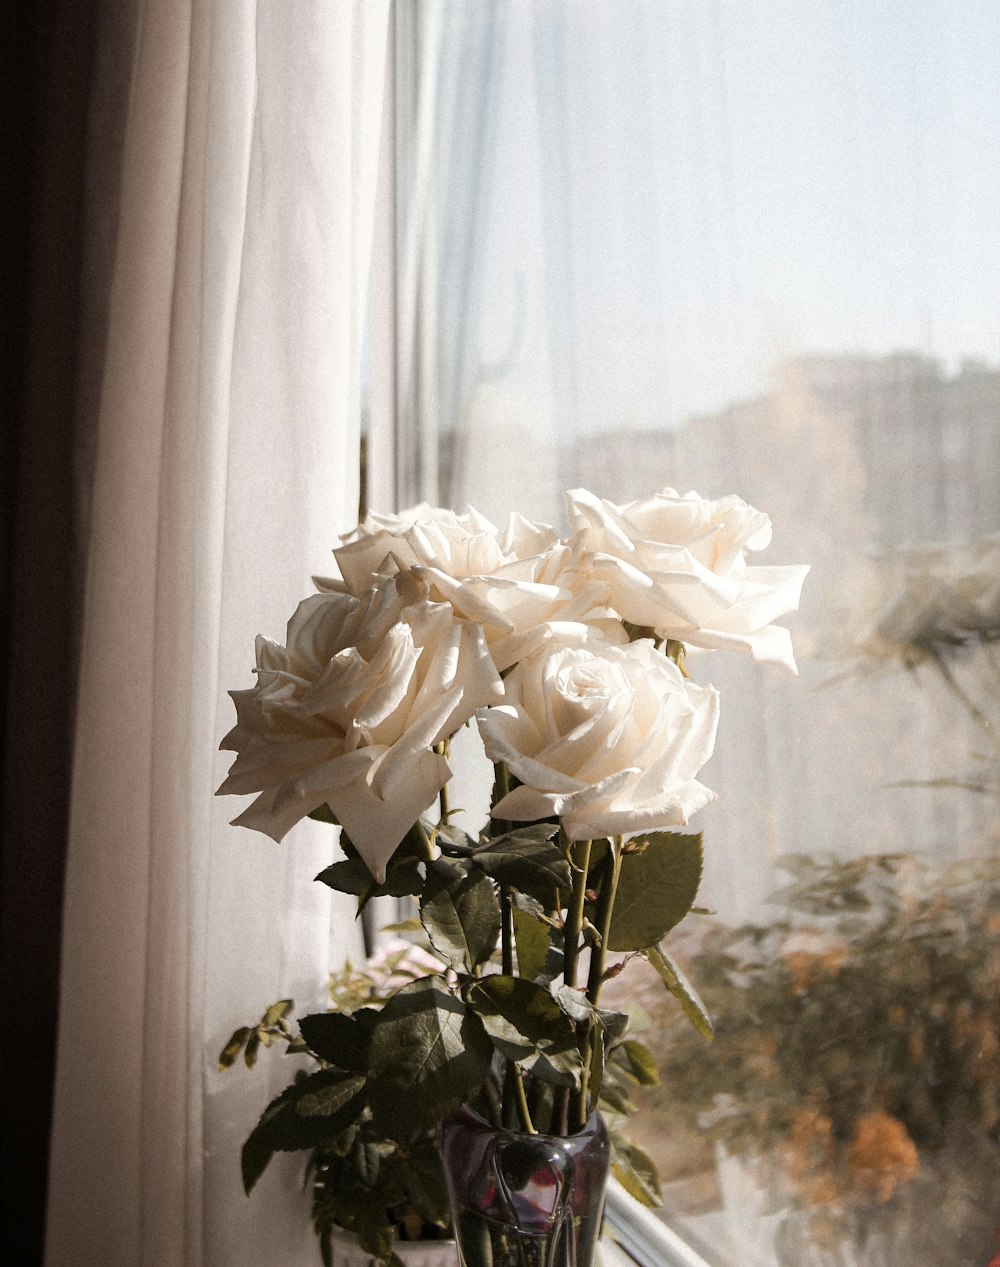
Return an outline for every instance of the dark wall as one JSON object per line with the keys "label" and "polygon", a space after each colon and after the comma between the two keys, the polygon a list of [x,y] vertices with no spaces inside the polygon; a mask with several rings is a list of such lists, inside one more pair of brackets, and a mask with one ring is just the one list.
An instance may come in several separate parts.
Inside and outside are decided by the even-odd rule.
{"label": "dark wall", "polygon": [[3,1105],[3,1244],[6,1261],[30,1266],[41,1262],[57,1016],[60,929],[79,618],[73,606],[79,562],[74,533],[73,453],[77,351],[79,346],[84,138],[98,0],[32,0],[0,5],[0,31],[4,104],[0,114],[0,413],[0,703],[3,785],[0,915],[4,1033],[0,1045],[0,1101]]}

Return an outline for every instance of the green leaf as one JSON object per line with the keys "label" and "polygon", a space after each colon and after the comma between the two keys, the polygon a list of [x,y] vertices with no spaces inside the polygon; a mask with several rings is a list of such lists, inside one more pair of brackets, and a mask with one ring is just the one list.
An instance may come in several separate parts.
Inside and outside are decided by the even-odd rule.
{"label": "green leaf", "polygon": [[594,1007],[584,992],[564,984],[553,993],[557,1004],[578,1031],[583,1024],[592,1024],[591,1044],[592,1052],[588,1092],[595,1103],[600,1093],[604,1077],[607,1052],[610,1046],[623,1032],[628,1023],[628,1014]]}
{"label": "green leaf", "polygon": [[351,1015],[333,1012],[308,1015],[300,1020],[300,1029],[307,1045],[320,1059],[345,1071],[363,1073],[367,1071],[370,1039],[378,1013],[373,1009],[365,1008]]}
{"label": "green leaf", "polygon": [[384,1264],[391,1263],[392,1259],[394,1239],[394,1230],[382,1200],[374,1196],[366,1198],[362,1191],[354,1194],[352,1204],[351,1230],[357,1237],[361,1248],[375,1259]]}
{"label": "green leaf", "polygon": [[556,830],[553,825],[542,824],[516,830],[498,837],[476,850],[472,857],[473,863],[498,882],[534,897],[548,907],[553,906],[553,895],[557,890],[571,888],[572,880],[569,864],[561,849],[550,841]]}
{"label": "green leaf", "polygon": [[621,1044],[618,1049],[625,1058],[630,1073],[641,1086],[655,1086],[659,1084],[659,1075],[655,1060],[647,1047],[643,1044],[635,1040],[627,1040]]}
{"label": "green leaf", "polygon": [[265,1012],[261,1023],[266,1026],[273,1026],[288,1016],[294,1008],[294,1000],[290,999],[283,999],[269,1006]]}
{"label": "green leaf", "polygon": [[500,934],[501,918],[499,905],[493,885],[486,875],[456,863],[439,859],[427,865],[428,875],[420,901],[420,916],[433,949],[456,971],[467,973],[488,960],[494,951]]}
{"label": "green leaf", "polygon": [[631,1018],[629,1012],[614,1011],[605,1007],[597,1007],[597,1019],[601,1022],[609,1040],[614,1041],[621,1038],[630,1024]]}
{"label": "green leaf", "polygon": [[253,1031],[250,1027],[241,1027],[235,1031],[223,1049],[218,1059],[218,1069],[223,1070],[229,1068],[234,1064],[249,1037]]}
{"label": "green leaf", "polygon": [[338,1083],[331,1085],[318,1085],[300,1095],[294,1104],[294,1111],[299,1117],[311,1119],[320,1118],[324,1119],[324,1135],[329,1133],[329,1122],[343,1107],[349,1097],[349,1084]]}
{"label": "green leaf", "polygon": [[714,1036],[713,1024],[704,1005],[680,968],[660,947],[649,947],[643,950],[643,954],[658,973],[671,994],[679,1000],[684,1011],[698,1032],[710,1042]]}
{"label": "green leaf", "polygon": [[554,996],[562,1011],[574,1022],[589,1022],[594,1012],[593,1006],[584,992],[564,984],[555,991]]}
{"label": "green leaf", "polygon": [[407,861],[427,861],[430,856],[428,840],[432,828],[425,820],[420,819],[410,827],[393,854],[389,866]]}
{"label": "green leaf", "polygon": [[339,825],[337,820],[331,809],[326,803],[309,812],[308,818],[324,823],[334,825]]}
{"label": "green leaf", "polygon": [[482,1085],[489,1073],[492,1047],[479,1019],[455,996],[439,987],[435,978],[424,978],[401,988],[382,1009],[372,1037],[370,1053],[371,1100],[376,1126],[391,1138],[404,1139],[412,1132],[434,1124],[446,1113],[466,1100]]}
{"label": "green leaf", "polygon": [[606,1114],[609,1110],[623,1119],[627,1119],[634,1112],[636,1107],[624,1082],[616,1078],[610,1077],[605,1080],[600,1093],[600,1106]]}
{"label": "green leaf", "polygon": [[643,1205],[653,1208],[662,1207],[663,1199],[658,1173],[654,1162],[641,1148],[619,1136],[613,1136],[612,1165],[615,1176],[626,1190]]}
{"label": "green leaf", "polygon": [[610,1041],[616,1040],[623,1034],[629,1023],[628,1013],[594,1007],[584,991],[564,985],[555,990],[554,995],[559,1005],[569,1018],[578,1024],[595,1020]]}
{"label": "green leaf", "polygon": [[380,931],[384,933],[413,934],[423,934],[423,927],[418,917],[410,917],[399,921],[381,926]]}
{"label": "green leaf", "polygon": [[578,1087],[583,1064],[575,1026],[551,993],[544,987],[524,978],[493,974],[470,983],[465,990],[467,1000],[478,1016],[498,1051],[521,1064],[542,1080],[564,1086]]}
{"label": "green leaf", "polygon": [[619,880],[608,939],[608,949],[615,951],[640,950],[657,944],[692,908],[701,878],[703,858],[702,836],[665,832],[656,832],[632,842],[646,847],[622,854]]}
{"label": "green leaf", "polygon": [[255,1065],[261,1044],[261,1034],[259,1029],[255,1028],[250,1034],[247,1040],[244,1055],[244,1063],[249,1070]]}
{"label": "green leaf", "polygon": [[359,858],[350,858],[330,865],[314,878],[334,890],[368,899],[381,896],[398,897],[417,895],[421,890],[424,881],[416,860],[407,859],[397,863],[389,862],[385,884],[376,884],[366,864]]}
{"label": "green leaf", "polygon": [[355,1142],[352,1153],[353,1166],[359,1180],[364,1187],[371,1189],[378,1179],[381,1166],[381,1155],[378,1145],[370,1140],[359,1139]]}
{"label": "green leaf", "polygon": [[519,977],[533,981],[544,973],[550,950],[550,938],[548,925],[522,909],[516,905],[512,905],[512,916]]}
{"label": "green leaf", "polygon": [[[508,890],[511,902],[512,912],[519,912],[530,917],[548,929],[548,947],[545,961],[540,971],[536,972],[534,979],[547,987],[551,986],[555,980],[563,975],[564,965],[563,931],[561,924],[553,915],[547,914],[541,902],[526,894],[515,890]],[[518,973],[523,976],[524,972]]]}
{"label": "green leaf", "polygon": [[464,855],[473,853],[477,846],[477,841],[462,829],[452,824],[446,823],[439,823],[432,829],[440,846],[443,840],[445,846],[449,846]]}
{"label": "green leaf", "polygon": [[448,1221],[448,1195],[441,1163],[441,1157],[436,1139],[421,1139],[408,1151],[405,1163],[407,1167],[407,1185],[411,1199],[416,1211],[426,1222],[445,1227]]}
{"label": "green leaf", "polygon": [[269,1105],[245,1143],[242,1152],[242,1169],[245,1192],[250,1192],[276,1151],[293,1151],[312,1148],[333,1136],[359,1118],[365,1107],[365,1078],[335,1070],[321,1070],[290,1086]]}

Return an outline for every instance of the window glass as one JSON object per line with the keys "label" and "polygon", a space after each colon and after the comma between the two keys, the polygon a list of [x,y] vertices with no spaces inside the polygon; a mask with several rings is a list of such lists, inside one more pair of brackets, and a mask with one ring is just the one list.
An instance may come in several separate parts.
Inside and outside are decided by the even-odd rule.
{"label": "window glass", "polygon": [[701,818],[706,850],[702,914],[688,919],[673,943],[717,1020],[712,1047],[684,1028],[673,1004],[629,972],[626,998],[643,1013],[666,1075],[636,1120],[664,1175],[665,1214],[712,1263],[987,1264],[1000,1226],[1000,973],[998,830],[1000,683],[1000,44],[991,0],[766,0],[760,3],[518,2],[470,5],[456,1],[409,7],[400,17],[397,222],[400,383],[398,429],[421,449],[412,494],[501,518],[512,509],[562,526],[561,491],[579,485],[620,503],[669,487],[716,497],[733,491],[772,516],[774,538],[761,562],[813,564],[793,627],[799,677],[715,653],[689,659],[692,676],[720,687],[723,712],[717,751],[704,779],[721,797]]}

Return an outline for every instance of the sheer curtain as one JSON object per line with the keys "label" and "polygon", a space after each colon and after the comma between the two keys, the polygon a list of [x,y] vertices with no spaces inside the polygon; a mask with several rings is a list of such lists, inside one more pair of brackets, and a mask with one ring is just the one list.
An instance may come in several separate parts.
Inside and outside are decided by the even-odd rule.
{"label": "sheer curtain", "polygon": [[[740,918],[756,908],[777,881],[772,864],[782,853],[846,848],[844,823],[864,848],[905,848],[932,820],[941,839],[982,841],[984,818],[957,789],[891,786],[940,774],[930,737],[939,720],[907,683],[841,680],[883,578],[876,554],[925,542],[956,542],[1000,530],[996,442],[998,234],[1000,112],[988,5],[925,0],[904,12],[889,4],[846,6],[826,0],[759,5],[529,0],[482,6],[436,0],[423,11],[438,48],[430,191],[410,272],[422,285],[399,296],[419,334],[414,351],[421,382],[433,382],[440,469],[418,491],[501,518],[511,508],[559,524],[562,490],[580,484],[622,502],[668,484],[714,496],[733,490],[771,514],[776,531],[769,558],[814,564],[795,623],[802,677],[796,682],[720,656],[698,659],[698,676],[715,681],[728,704],[713,770],[726,796],[706,814],[708,900]],[[908,743],[887,743],[872,763],[870,736],[906,727]]]}
{"label": "sheer curtain", "polygon": [[[716,754],[704,775],[721,800],[700,816],[707,846],[702,901],[731,925],[789,916],[769,901],[789,854],[845,858],[893,852],[935,863],[1000,857],[996,823],[997,715],[995,549],[1000,526],[1000,335],[995,298],[1000,282],[1000,101],[994,7],[980,0],[859,3],[824,0],[689,4],[679,0],[514,0],[504,5],[432,0],[423,14],[438,43],[430,193],[415,291],[399,297],[416,315],[419,381],[433,383],[440,469],[419,491],[502,519],[512,509],[559,525],[561,490],[581,484],[618,503],[670,486],[715,497],[734,491],[772,515],[776,534],[764,560],[813,564],[793,630],[801,676],[789,678],[721,653],[689,659],[692,674],[721,688],[722,717]],[[934,1075],[918,1065],[892,1110],[920,1142],[920,1181],[870,1216],[893,1261],[944,1261],[986,1261],[994,1251],[995,1200],[976,1202],[992,1172],[973,1160],[962,1173],[920,1136],[917,1103]],[[639,1115],[667,1176],[679,1177],[667,1205],[712,1262],[776,1262],[775,1227],[788,1192],[764,1192],[730,1166],[717,1176],[710,1148],[702,1185],[684,1187],[693,1158],[669,1155],[670,1131]],[[781,1262],[851,1262],[849,1249],[815,1245]],[[850,1192],[850,1176],[836,1175],[838,1200]],[[950,1181],[947,1216],[936,1188]]]}
{"label": "sheer curtain", "polygon": [[[249,685],[255,633],[276,635],[327,559],[335,535],[355,523],[358,494],[360,345],[370,254],[385,75],[389,4],[156,0],[103,8],[91,132],[93,224],[91,284],[100,291],[100,253],[110,243],[106,341],[100,357],[79,709],[74,765],[46,1263],[225,1264],[313,1252],[312,1235],[292,1167],[276,1167],[249,1203],[239,1181],[238,1146],[274,1088],[264,1072],[217,1074],[213,1062],[226,1036],[276,998],[292,995],[307,1006],[321,996],[332,954],[344,955],[354,934],[350,913],[310,882],[333,848],[328,828],[306,823],[280,846],[228,825],[235,805],[212,799],[228,761],[216,749],[233,716],[225,691]],[[107,101],[116,94],[128,102],[119,164],[108,160]],[[117,166],[121,188],[105,178]]]}

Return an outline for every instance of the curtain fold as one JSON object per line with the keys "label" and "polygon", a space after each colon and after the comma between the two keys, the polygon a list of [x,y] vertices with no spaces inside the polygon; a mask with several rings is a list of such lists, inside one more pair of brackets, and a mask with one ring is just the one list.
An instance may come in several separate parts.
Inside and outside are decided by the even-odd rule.
{"label": "curtain fold", "polygon": [[343,956],[354,934],[350,913],[310,881],[331,855],[330,829],[305,823],[280,846],[227,824],[237,806],[212,799],[228,763],[216,746],[233,721],[225,690],[249,686],[256,632],[282,639],[285,622],[327,560],[336,535],[355,522],[358,493],[360,347],[382,112],[389,1],[335,5],[154,0],[139,7],[131,60],[105,58],[105,66],[131,65],[94,474],[66,883],[61,1006],[46,1261],[180,1264],[256,1262],[271,1249],[306,1253],[312,1235],[293,1166],[276,1166],[248,1204],[239,1183],[238,1146],[290,1066],[218,1074],[213,1062],[227,1035],[277,998],[292,995],[307,1008],[320,1000],[332,954]]}

